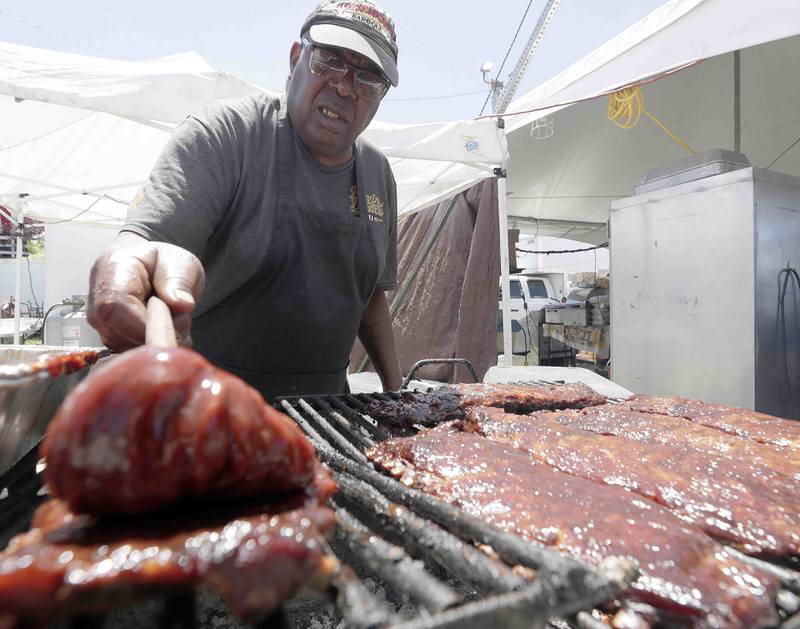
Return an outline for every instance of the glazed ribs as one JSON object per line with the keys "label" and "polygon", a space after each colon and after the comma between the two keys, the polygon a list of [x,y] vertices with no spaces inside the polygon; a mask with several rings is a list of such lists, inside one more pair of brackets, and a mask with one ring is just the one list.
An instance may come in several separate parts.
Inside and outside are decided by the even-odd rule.
{"label": "glazed ribs", "polygon": [[506,414],[501,409],[477,408],[469,409],[466,421],[461,422],[463,429],[477,433],[495,442],[515,447],[532,455],[534,459],[565,473],[607,485],[623,487],[664,506],[683,519],[697,526],[712,536],[725,541],[749,554],[779,556],[800,556],[800,483],[794,493],[777,490],[760,475],[754,475],[748,463],[730,457],[712,456],[697,450],[672,445],[640,443],[621,437],[602,435],[560,424],[555,418],[557,412],[544,412],[529,416]]}
{"label": "glazed ribs", "polygon": [[475,406],[497,407],[513,413],[526,413],[547,409],[579,408],[604,403],[606,398],[584,384],[544,385],[507,385],[474,383],[450,385],[428,393],[402,392],[399,399],[374,400],[362,411],[390,426],[407,427],[415,425],[432,426],[450,420],[463,418],[466,409]]}
{"label": "glazed ribs", "polygon": [[51,424],[43,448],[47,463],[44,476],[55,498],[43,504],[35,514],[31,530],[14,538],[0,557],[0,628],[38,626],[59,618],[86,613],[104,613],[137,598],[205,585],[219,591],[234,614],[246,620],[261,620],[301,586],[320,577],[322,586],[335,560],[324,555],[322,539],[335,525],[334,513],[324,505],[336,489],[331,474],[317,459],[312,445],[288,417],[266,405],[259,393],[237,378],[216,368],[191,350],[142,348],[127,352],[87,378],[70,393]]}
{"label": "glazed ribs", "polygon": [[800,455],[800,421],[784,419],[745,409],[718,404],[712,404],[696,400],[679,397],[660,397],[644,395],[638,395],[627,401],[624,406],[632,410],[680,418],[727,433],[769,445],[791,454],[797,462]]}
{"label": "glazed ribs", "polygon": [[550,413],[546,412],[530,414],[534,417],[542,417],[554,419],[564,425],[606,435],[614,435],[649,444],[663,444],[686,450],[697,450],[734,461],[752,477],[770,484],[772,490],[787,495],[797,494],[800,489],[800,459],[795,456],[787,456],[764,444],[732,435],[679,418],[630,410],[625,405],[602,405],[577,411],[567,410]]}
{"label": "glazed ribs", "polygon": [[38,508],[30,531],[14,538],[0,557],[0,627],[40,626],[56,618],[85,613],[106,613],[118,606],[155,593],[185,590],[202,584],[219,591],[231,611],[243,619],[256,621],[264,618],[299,588],[314,578],[322,588],[334,565],[324,554],[320,540],[335,526],[333,511],[321,505],[335,488],[328,472],[319,468],[313,496],[298,496],[281,504],[255,505],[216,513],[195,509],[190,512],[173,512],[169,517],[141,516],[135,520],[100,520],[94,516],[73,514],[62,500],[50,500]]}
{"label": "glazed ribs", "polygon": [[142,347],[119,356],[102,369],[89,375],[65,400],[51,424],[42,451],[47,460],[45,477],[55,496],[64,499],[73,511],[98,514],[139,513],[159,509],[190,496],[249,496],[273,492],[279,494],[302,489],[312,480],[316,462],[313,446],[289,418],[265,404],[259,393],[241,380],[212,366],[200,355],[184,348],[164,349]]}
{"label": "glazed ribs", "polygon": [[641,574],[624,596],[651,604],[667,613],[676,614],[698,626],[761,627],[776,621],[772,604],[777,586],[775,579],[734,559],[723,547],[695,527],[683,521],[664,508],[620,488],[606,486],[560,472],[533,460],[529,454],[444,425],[413,437],[394,439],[377,444],[368,453],[370,459],[402,482],[436,496],[507,531],[561,550],[593,565],[609,555],[631,556],[639,561]]}

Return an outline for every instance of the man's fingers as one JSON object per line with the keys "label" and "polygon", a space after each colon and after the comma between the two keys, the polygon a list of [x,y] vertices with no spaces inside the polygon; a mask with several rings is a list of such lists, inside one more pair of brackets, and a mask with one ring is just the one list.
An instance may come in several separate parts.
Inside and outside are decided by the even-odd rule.
{"label": "man's fingers", "polygon": [[88,309],[88,321],[99,333],[104,343],[113,350],[121,351],[143,344],[145,340],[146,300],[154,293],[167,303],[172,313],[179,343],[184,346],[190,345],[191,312],[204,287],[205,275],[200,261],[191,253],[179,247],[165,243],[138,241],[134,239],[132,244],[113,249],[100,257],[92,268]]}
{"label": "man's fingers", "polygon": [[97,330],[106,346],[117,351],[123,351],[142,343],[144,339],[144,309],[143,298],[150,290],[150,284],[146,268],[137,257],[113,252],[100,257],[93,266],[90,279],[90,288],[87,312],[88,321]]}
{"label": "man's fingers", "polygon": [[167,303],[174,315],[188,314],[193,311],[196,301],[200,296],[204,288],[205,276],[201,263],[193,254],[180,248],[161,245],[157,252],[157,258],[153,271],[152,280],[154,292]]}
{"label": "man's fingers", "polygon": [[145,335],[145,309],[144,304],[132,295],[121,293],[104,294],[95,295],[93,306],[89,314],[89,322],[99,333],[105,345],[118,351],[123,351],[144,343]]}

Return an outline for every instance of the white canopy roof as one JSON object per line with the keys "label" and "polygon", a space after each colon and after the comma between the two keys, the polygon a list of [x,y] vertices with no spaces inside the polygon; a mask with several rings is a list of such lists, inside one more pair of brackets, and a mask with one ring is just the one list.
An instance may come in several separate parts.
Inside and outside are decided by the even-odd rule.
{"label": "white canopy roof", "polygon": [[[148,174],[175,124],[214,99],[247,95],[261,88],[211,68],[199,55],[189,53],[143,62],[118,61],[0,43],[0,114],[4,122],[0,130],[0,204],[24,207],[27,215],[46,222],[70,220],[118,226],[125,215],[127,206]],[[505,136],[493,120],[397,125],[374,122],[367,135],[385,150],[398,174],[400,207],[418,209],[418,200],[453,194],[492,174],[492,165],[504,162]]]}
{"label": "white canopy roof", "polygon": [[[688,67],[643,86],[644,106],[697,151],[734,148],[734,79],[732,51],[741,50],[741,149],[755,166],[765,167],[800,136],[800,3],[795,0],[672,0],[556,77],[513,102],[506,115],[510,156],[508,171],[508,211],[511,222],[521,226],[528,220],[528,230],[598,243],[607,239],[604,226],[593,227],[582,223],[605,223],[612,198],[630,195],[643,172],[689,155],[644,115],[635,129],[621,130],[607,120],[607,98],[597,98],[631,84],[646,81]],[[531,123],[547,115],[552,116],[554,136],[543,140],[531,139]],[[773,165],[774,170],[800,175],[800,150],[792,151]]]}
{"label": "white canopy roof", "polygon": [[190,53],[144,62],[110,60],[0,43],[0,114],[4,123],[0,128],[0,204],[24,208],[28,215],[46,222],[72,220],[91,223],[119,225],[128,203],[144,180],[174,126],[190,112],[215,99],[252,93],[257,87],[211,68],[198,54]]}
{"label": "white canopy roof", "polygon": [[[754,165],[766,166],[800,134],[800,66],[800,3],[795,0],[671,0],[549,81],[514,101],[504,115],[508,146],[508,211],[511,224],[542,235],[566,237],[597,244],[607,239],[605,225],[611,200],[631,194],[642,172],[689,155],[644,116],[636,129],[623,131],[607,120],[607,94],[639,82],[650,82],[642,88],[645,106],[698,151],[720,148],[734,149],[734,91],[732,51],[741,50],[741,147]],[[406,159],[392,161],[401,192],[400,214],[414,212],[474,184],[491,173],[460,163],[445,164]],[[553,117],[554,136],[534,141],[530,132],[532,123],[547,116]],[[781,158],[773,168],[800,175],[800,149]]]}
{"label": "white canopy roof", "polygon": [[[687,155],[644,117],[634,130],[621,131],[606,119],[606,99],[598,97],[634,83],[674,73],[644,86],[645,106],[697,150],[733,147],[733,79],[731,51],[742,49],[741,80],[742,149],[755,165],[766,166],[800,134],[800,99],[797,92],[800,49],[800,2],[793,0],[672,0],[559,75],[513,102],[504,118],[507,126],[503,134],[494,119],[412,125],[372,124],[365,134],[388,154],[397,182],[400,214],[415,212],[489,177],[508,155],[508,209],[512,223],[536,225],[527,230],[592,242],[602,242],[609,203],[614,198],[630,194],[641,172]],[[0,44],[0,112],[5,123],[0,130],[0,204],[18,204],[23,193],[27,212],[43,220],[71,220],[117,224],[125,215],[125,207],[145,178],[175,123],[213,99],[250,93],[258,87],[215,70],[194,53],[143,62],[117,61]],[[529,130],[533,120],[554,114],[554,135],[547,140],[532,140]],[[800,169],[800,156],[790,151],[773,168],[794,174]],[[705,59],[709,60],[680,71],[675,70]]]}

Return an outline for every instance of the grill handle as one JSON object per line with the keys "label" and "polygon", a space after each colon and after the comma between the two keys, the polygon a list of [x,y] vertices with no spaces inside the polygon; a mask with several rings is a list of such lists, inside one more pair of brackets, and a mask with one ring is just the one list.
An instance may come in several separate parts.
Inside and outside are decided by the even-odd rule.
{"label": "grill handle", "polygon": [[402,384],[401,389],[406,389],[418,369],[426,365],[433,364],[462,364],[467,368],[475,382],[479,381],[475,370],[471,362],[466,359],[460,358],[439,358],[435,359],[424,359],[416,362],[409,371]]}

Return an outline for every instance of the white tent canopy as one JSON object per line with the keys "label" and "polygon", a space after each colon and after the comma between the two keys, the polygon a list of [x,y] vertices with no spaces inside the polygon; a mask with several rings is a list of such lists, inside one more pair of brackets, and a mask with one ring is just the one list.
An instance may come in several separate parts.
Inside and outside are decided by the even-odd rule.
{"label": "white tent canopy", "polygon": [[[732,147],[733,84],[731,51],[742,49],[742,149],[756,165],[765,165],[779,153],[799,117],[796,91],[799,55],[800,5],[796,0],[764,0],[758,3],[729,0],[672,0],[548,82],[513,102],[505,116],[505,135],[493,119],[413,125],[371,124],[366,135],[389,155],[397,182],[400,215],[417,211],[489,177],[506,156],[507,136],[509,209],[512,225],[528,221],[540,235],[559,235],[594,243],[603,240],[608,205],[613,198],[630,194],[640,172],[681,157],[686,154],[644,118],[636,129],[622,132],[605,119],[606,99],[598,97],[630,84],[651,79],[702,60],[710,60],[644,86],[645,105],[697,150]],[[258,87],[216,70],[192,52],[146,62],[116,61],[0,43],[0,113],[5,123],[0,131],[0,205],[25,202],[26,212],[40,220],[71,220],[118,225],[132,196],[142,183],[174,124],[213,99],[252,93]],[[528,129],[536,119],[553,114],[555,134],[547,140],[532,140]],[[774,168],[788,172],[797,167],[795,154],[788,154]]]}
{"label": "white tent canopy", "polygon": [[[670,74],[643,86],[644,105],[695,150],[734,149],[736,131],[734,121],[735,91],[733,51],[740,50],[740,148],[755,166],[767,166],[800,135],[800,36],[800,3],[793,0],[769,0],[757,3],[726,0],[672,0],[550,81],[513,102],[506,115],[510,156],[508,175],[508,213],[511,222],[546,235],[558,235],[594,243],[605,241],[609,203],[615,198],[630,195],[643,172],[689,155],[644,116],[633,130],[620,130],[607,119],[607,98],[598,98],[625,86]],[[551,115],[554,135],[544,140],[531,139],[531,123]],[[794,151],[775,163],[773,169],[800,175],[800,151]],[[562,103],[581,101],[569,107]]]}
{"label": "white tent canopy", "polygon": [[133,197],[150,170],[174,126],[190,112],[215,99],[249,94],[259,88],[212,68],[198,55],[190,53],[144,62],[110,60],[0,43],[0,114],[4,122],[0,131],[0,204],[25,210],[26,215],[44,222],[72,220],[89,223],[119,225],[125,215],[127,202]]}
{"label": "white tent canopy", "polygon": [[[213,100],[250,94],[261,88],[214,69],[196,54],[189,53],[143,62],[110,60],[0,43],[0,114],[4,122],[0,134],[0,205],[24,208],[27,215],[43,222],[71,220],[98,225],[118,226],[124,218],[127,204],[142,184],[176,123]],[[491,174],[493,166],[502,164],[506,156],[505,136],[493,120],[406,125],[374,122],[366,135],[389,155],[398,178],[399,207],[419,209],[419,200],[450,195]]]}
{"label": "white tent canopy", "polygon": [[[741,148],[756,165],[765,166],[800,134],[800,100],[797,92],[800,52],[800,3],[795,0],[671,0],[549,81],[514,101],[504,115],[508,144],[508,210],[510,223],[541,235],[566,237],[592,243],[605,241],[608,207],[612,199],[631,194],[642,172],[688,155],[644,116],[636,129],[623,132],[607,120],[605,95],[630,85],[673,74],[644,86],[645,106],[698,151],[733,147],[733,118],[734,96],[732,51],[741,50]],[[487,174],[464,166],[404,162],[395,166],[399,184],[417,190],[400,209],[401,213],[411,213],[477,182]],[[531,124],[547,115],[553,117],[554,136],[543,140],[531,139]],[[774,168],[791,173],[798,171],[798,152],[781,159]]]}

